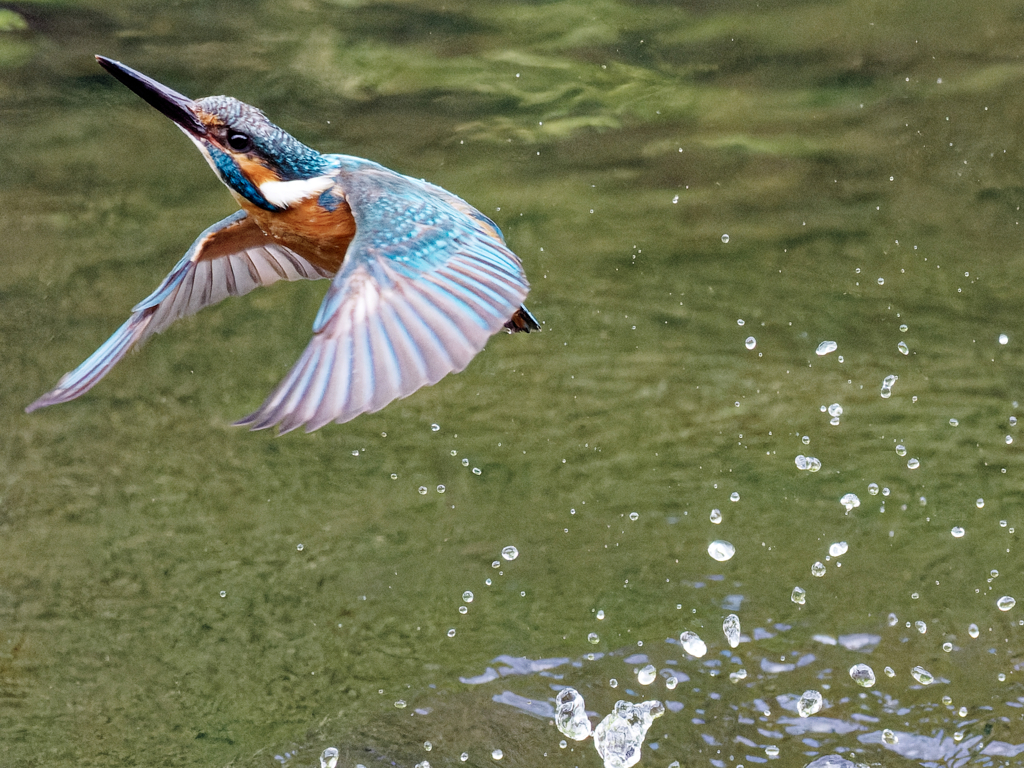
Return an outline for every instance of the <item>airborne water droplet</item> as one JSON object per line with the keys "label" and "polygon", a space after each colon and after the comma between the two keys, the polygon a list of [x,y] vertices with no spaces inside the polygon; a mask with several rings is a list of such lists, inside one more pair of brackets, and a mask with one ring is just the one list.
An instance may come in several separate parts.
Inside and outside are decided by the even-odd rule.
{"label": "airborne water droplet", "polygon": [[503,548],[501,552],[503,559],[510,561],[514,560],[518,557],[519,553],[516,547],[511,545]]}
{"label": "airborne water droplet", "polygon": [[825,356],[837,350],[838,346],[837,342],[829,340],[821,342],[816,349],[816,354],[819,356]]}
{"label": "airborne water droplet", "polygon": [[857,683],[863,687],[869,688],[874,686],[876,679],[873,671],[867,664],[859,663],[850,668],[849,673],[851,678]]}
{"label": "airborne water droplet", "polygon": [[723,631],[727,641],[731,648],[736,648],[739,644],[741,637],[740,620],[736,614],[729,614],[723,622]]}
{"label": "airborne water droplet", "polygon": [[683,631],[680,636],[680,642],[684,650],[687,654],[696,658],[702,658],[707,652],[707,646],[701,638],[695,633],[691,631]]}
{"label": "airborne water droplet", "polygon": [[823,703],[823,699],[821,693],[815,690],[806,690],[797,703],[797,711],[800,717],[808,717],[820,711]]}
{"label": "airborne water droplet", "polygon": [[652,665],[646,665],[638,671],[637,676],[638,683],[645,686],[653,683],[656,678],[657,669]]}
{"label": "airborne water droplet", "polygon": [[708,554],[717,561],[722,562],[730,560],[735,555],[735,547],[730,542],[722,540],[714,540],[708,547]]}
{"label": "airborne water droplet", "polygon": [[324,750],[320,756],[320,764],[321,768],[335,768],[339,758],[339,752],[337,748],[331,747]]}
{"label": "airborne water droplet", "polygon": [[791,595],[791,601],[796,604],[803,605],[806,603],[806,591],[802,588],[798,586],[793,588]]}
{"label": "airborne water droplet", "polygon": [[997,600],[996,604],[998,609],[1005,612],[1011,610],[1015,605],[1015,598],[1008,596],[1003,596]]}
{"label": "airborne water droplet", "polygon": [[584,698],[574,689],[566,687],[556,694],[556,711],[555,720],[556,726],[562,734],[577,741],[581,741],[587,738],[591,733],[591,724],[586,714]]}
{"label": "airborne water droplet", "polygon": [[922,685],[928,685],[934,681],[934,677],[926,670],[920,666],[915,666],[911,671],[912,676]]}

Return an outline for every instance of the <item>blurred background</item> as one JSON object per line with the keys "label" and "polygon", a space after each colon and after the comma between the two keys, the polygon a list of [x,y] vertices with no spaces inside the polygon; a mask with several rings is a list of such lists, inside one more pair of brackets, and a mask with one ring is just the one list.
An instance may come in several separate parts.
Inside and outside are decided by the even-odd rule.
{"label": "blurred background", "polygon": [[[556,691],[576,687],[596,723],[620,700],[665,702],[644,743],[642,766],[802,766],[827,753],[885,766],[1018,765],[1024,752],[1024,580],[1020,544],[1024,472],[1019,402],[1024,396],[1024,138],[1024,4],[991,0],[550,1],[546,2],[295,0],[0,2],[0,552],[0,765],[316,766],[325,747],[340,750],[339,765],[602,766],[591,742],[564,741],[551,721]],[[325,284],[285,284],[222,303],[156,337],[80,400],[25,416],[22,409],[94,350],[153,289],[202,230],[236,206],[185,136],[95,65],[95,53],[118,59],[192,97],[225,93],[261,107],[274,122],[319,150],[363,156],[452,190],[495,219],[525,264],[541,334],[496,337],[465,371],[352,423],[281,437],[229,426],[261,402],[304,349]],[[695,631],[709,647],[702,659],[683,652],[679,633]],[[803,719],[796,702],[809,689],[822,694],[822,710]],[[730,648],[721,626],[730,613],[741,620],[741,643]],[[856,663],[874,670],[872,688],[850,679]]]}

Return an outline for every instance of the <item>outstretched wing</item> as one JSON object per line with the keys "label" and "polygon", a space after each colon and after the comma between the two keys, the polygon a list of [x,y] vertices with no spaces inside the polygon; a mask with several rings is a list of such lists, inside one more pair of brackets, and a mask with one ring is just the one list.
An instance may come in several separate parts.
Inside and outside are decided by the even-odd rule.
{"label": "outstretched wing", "polygon": [[55,388],[25,408],[27,412],[77,398],[97,384],[129,350],[153,334],[162,331],[177,319],[190,315],[229,296],[241,296],[256,288],[282,280],[317,279],[330,277],[330,273],[315,267],[294,252],[269,239],[243,212],[239,211],[205,230],[155,291],[147,298],[134,307],[130,318],[84,362],[60,379]]}
{"label": "outstretched wing", "polygon": [[307,433],[332,421],[342,423],[366,412],[373,412],[453,372],[461,371],[518,308],[529,288],[519,259],[506,247],[495,225],[463,201],[436,187],[369,163],[354,172],[338,174],[356,224],[356,234],[315,319],[313,339],[293,368],[257,411],[237,423],[257,430],[279,424],[282,433],[304,425]]}

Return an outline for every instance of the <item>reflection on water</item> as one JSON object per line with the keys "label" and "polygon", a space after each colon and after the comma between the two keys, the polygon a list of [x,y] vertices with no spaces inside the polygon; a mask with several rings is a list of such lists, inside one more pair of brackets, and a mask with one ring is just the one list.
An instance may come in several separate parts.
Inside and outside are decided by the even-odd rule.
{"label": "reflection on water", "polygon": [[[0,679],[0,764],[122,765],[152,754],[171,765],[312,766],[332,746],[340,765],[601,765],[593,745],[565,738],[554,725],[558,693],[572,687],[598,723],[621,702],[664,702],[643,741],[641,765],[804,765],[833,754],[854,762],[1013,766],[1024,754],[1022,576],[1016,547],[1024,489],[1018,424],[1024,361],[1021,280],[1021,18],[1000,2],[710,4],[569,1],[489,4],[333,2],[144,6],[134,3],[33,4],[0,13],[0,222],[5,233],[0,354]],[[259,106],[312,147],[368,157],[450,189],[495,218],[533,280],[528,304],[545,325],[527,344],[496,337],[463,373],[345,426],[278,438],[230,429],[229,420],[255,407],[305,345],[324,286],[284,285],[216,306],[156,338],[79,402],[27,416],[21,409],[118,326],[208,223],[233,212],[232,202],[181,135],[94,66],[92,53],[110,54],[188,94],[227,93]]]}

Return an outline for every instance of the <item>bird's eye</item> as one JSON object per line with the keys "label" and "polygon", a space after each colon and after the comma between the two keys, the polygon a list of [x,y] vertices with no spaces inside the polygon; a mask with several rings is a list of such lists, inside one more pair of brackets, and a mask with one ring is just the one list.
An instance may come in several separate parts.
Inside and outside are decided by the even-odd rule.
{"label": "bird's eye", "polygon": [[243,133],[235,132],[230,132],[227,137],[227,142],[230,148],[237,151],[244,151],[249,149],[251,145],[251,140],[249,136]]}

